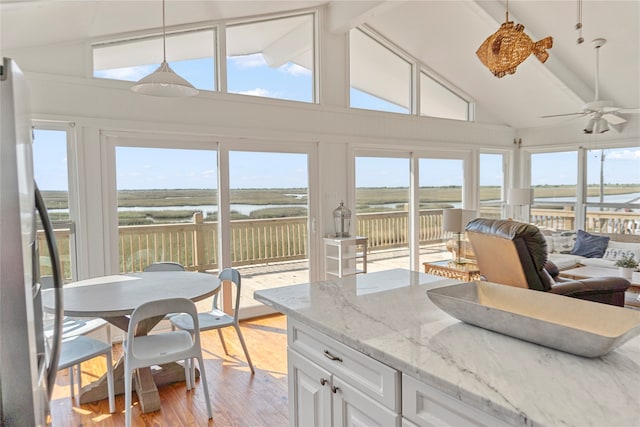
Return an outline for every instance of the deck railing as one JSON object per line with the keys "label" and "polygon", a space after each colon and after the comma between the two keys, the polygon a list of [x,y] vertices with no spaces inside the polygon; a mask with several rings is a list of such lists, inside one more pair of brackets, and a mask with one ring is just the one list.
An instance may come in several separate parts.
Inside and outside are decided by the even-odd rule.
{"label": "deck railing", "polygon": [[[192,223],[167,224],[119,227],[119,257],[120,273],[140,271],[153,262],[162,261],[172,261],[182,263],[187,269],[200,271],[218,268],[218,235],[216,222],[203,222],[202,214],[196,213]],[[307,217],[291,217],[274,219],[238,220],[231,222],[231,248],[232,264],[236,266],[261,264],[303,259],[308,257],[307,239],[308,241]],[[357,234],[368,237],[369,252],[408,246],[408,212],[399,212],[367,213],[357,214]],[[586,231],[640,235],[640,217],[637,213],[621,212],[587,212]],[[442,231],[442,209],[420,210],[419,222],[420,226],[419,237],[421,246],[439,242],[452,236]],[[541,227],[568,230],[574,229],[575,217],[573,210],[543,209],[531,209],[531,221]],[[70,243],[69,229],[56,229],[56,236],[63,253],[68,254]],[[480,211],[483,217],[501,217],[499,208],[484,208]],[[68,255],[62,260],[65,279],[71,279]],[[43,234],[38,233],[41,255],[46,256],[46,245]]]}

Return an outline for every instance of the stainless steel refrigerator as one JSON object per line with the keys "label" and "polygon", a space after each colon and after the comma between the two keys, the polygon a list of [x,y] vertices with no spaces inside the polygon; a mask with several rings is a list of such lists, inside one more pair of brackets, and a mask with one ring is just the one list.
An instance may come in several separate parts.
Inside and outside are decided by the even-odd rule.
{"label": "stainless steel refrigerator", "polygon": [[[62,309],[60,266],[53,234],[43,202],[34,180],[32,153],[32,132],[27,87],[23,74],[13,60],[3,57],[0,76],[0,323],[0,425],[25,427],[46,425],[50,423],[49,401],[56,375],[60,344]],[[45,339],[39,277],[39,250],[36,239],[36,228],[38,213],[46,235],[51,261],[57,305],[52,324],[53,338],[45,346]]]}

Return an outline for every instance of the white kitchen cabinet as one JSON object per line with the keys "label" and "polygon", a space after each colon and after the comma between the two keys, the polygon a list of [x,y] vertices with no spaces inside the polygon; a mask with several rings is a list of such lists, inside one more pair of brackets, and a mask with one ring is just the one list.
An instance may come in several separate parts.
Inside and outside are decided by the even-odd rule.
{"label": "white kitchen cabinet", "polygon": [[332,421],[331,412],[331,402],[332,396],[330,383],[331,377],[330,373],[296,352],[288,348],[288,379],[289,401],[289,425],[294,426],[314,427],[329,426]]}
{"label": "white kitchen cabinet", "polygon": [[446,394],[410,376],[403,374],[402,383],[403,416],[413,423],[407,425],[416,425],[420,427],[507,427],[506,423],[484,412],[470,406],[453,397]]}
{"label": "white kitchen cabinet", "polygon": [[354,388],[337,376],[333,376],[332,381],[332,390],[334,393],[332,401],[333,409],[333,427],[350,427],[354,426],[371,427],[400,427],[401,419],[401,415],[393,412],[368,397]]}
{"label": "white kitchen cabinet", "polygon": [[402,420],[402,427],[419,427],[419,426],[413,423],[406,418],[403,417]]}
{"label": "white kitchen cabinet", "polygon": [[313,426],[362,426],[401,427],[399,372],[332,339],[289,319],[288,373],[290,425],[302,427]]}
{"label": "white kitchen cabinet", "polygon": [[344,276],[367,272],[367,261],[368,237],[355,236],[357,237],[345,237],[341,238],[333,237],[324,238],[325,272],[325,280],[332,276],[337,277],[344,277]]}

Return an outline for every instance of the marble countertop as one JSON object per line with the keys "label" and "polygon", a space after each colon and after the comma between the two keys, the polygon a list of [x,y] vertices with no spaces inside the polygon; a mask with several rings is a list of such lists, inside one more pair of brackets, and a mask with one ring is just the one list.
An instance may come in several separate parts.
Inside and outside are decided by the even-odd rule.
{"label": "marble countertop", "polygon": [[640,335],[600,358],[584,358],[523,341],[460,322],[437,308],[426,295],[427,289],[459,283],[453,280],[400,269],[385,271],[255,292],[255,299],[290,317],[310,326],[371,357],[437,388],[443,392],[511,424],[533,426],[640,426]]}

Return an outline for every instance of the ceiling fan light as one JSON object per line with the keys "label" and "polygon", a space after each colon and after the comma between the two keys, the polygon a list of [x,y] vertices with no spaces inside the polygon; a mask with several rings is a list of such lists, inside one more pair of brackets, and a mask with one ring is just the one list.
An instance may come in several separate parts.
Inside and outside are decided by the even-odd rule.
{"label": "ceiling fan light", "polygon": [[594,127],[596,123],[594,119],[592,117],[587,123],[587,124],[583,131],[584,131],[585,134],[589,134],[593,133]]}
{"label": "ceiling fan light", "polygon": [[596,123],[596,126],[595,131],[598,133],[603,133],[609,131],[609,127],[607,121],[603,118],[599,118]]}

